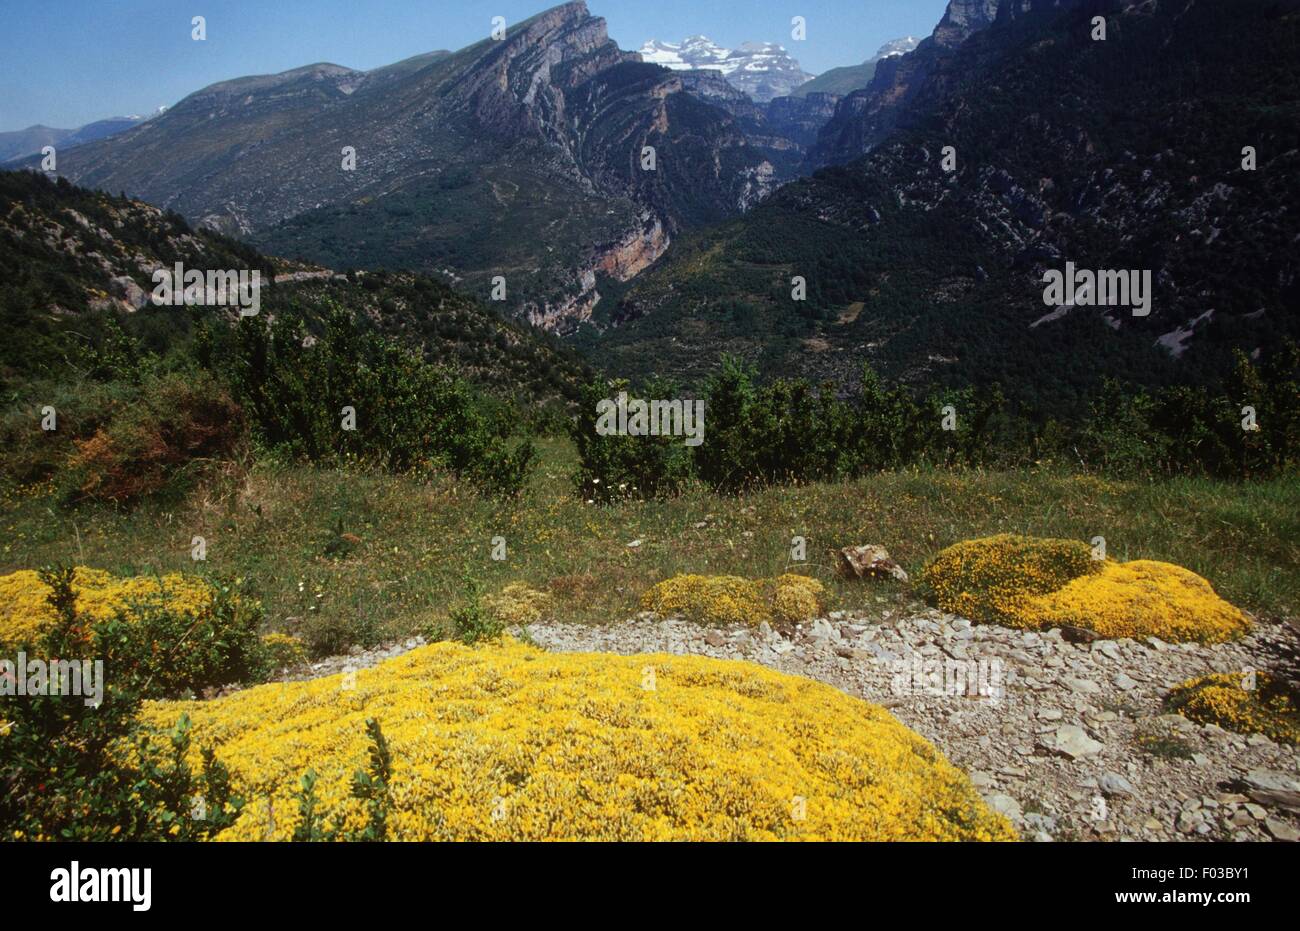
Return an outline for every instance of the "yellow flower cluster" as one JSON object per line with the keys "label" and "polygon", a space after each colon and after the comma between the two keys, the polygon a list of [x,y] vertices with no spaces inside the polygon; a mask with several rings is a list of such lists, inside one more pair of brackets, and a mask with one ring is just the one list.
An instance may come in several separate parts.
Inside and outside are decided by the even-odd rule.
{"label": "yellow flower cluster", "polygon": [[272,667],[278,669],[289,666],[298,665],[306,661],[306,650],[302,641],[296,637],[280,632],[273,632],[261,636],[261,642],[266,652]]}
{"label": "yellow flower cluster", "polygon": [[488,645],[432,644],[354,674],[304,682],[267,684],[207,702],[163,702],[147,705],[144,719],[159,729],[170,728],[183,711],[193,719],[197,744],[213,744],[248,805],[220,840],[288,839],[297,823],[297,808],[291,794],[309,767],[318,773],[319,812],[329,827],[357,828],[366,822],[362,804],[348,795],[352,773],[367,760],[366,717],[378,719],[392,753],[390,840],[1013,840],[1010,823],[987,809],[963,773],[884,710],[823,684],[741,662],[666,655],[552,654],[507,639]]}
{"label": "yellow flower cluster", "polygon": [[787,573],[774,580],[750,580],[735,576],[708,576],[687,574],[672,577],[657,584],[642,595],[642,608],[664,615],[679,614],[693,621],[711,624],[744,623],[754,625],[775,619],[793,623],[817,617],[825,609],[825,590],[819,580]]}
{"label": "yellow flower cluster", "polygon": [[1106,562],[1099,572],[1075,579],[1056,592],[1027,600],[1026,615],[1037,619],[1039,627],[1070,625],[1091,629],[1108,638],[1155,636],[1168,641],[1222,642],[1242,636],[1249,630],[1249,622],[1241,611],[1218,596],[1204,578],[1181,567],[1159,561],[1137,560],[1124,563]]}
{"label": "yellow flower cluster", "polygon": [[794,623],[808,620],[826,613],[826,592],[821,582],[810,577],[786,573],[775,579],[772,595],[772,611],[777,620]]}
{"label": "yellow flower cluster", "polygon": [[498,594],[484,598],[485,607],[499,621],[508,626],[524,625],[540,621],[553,606],[553,598],[547,593],[535,590],[520,582],[507,584]]}
{"label": "yellow flower cluster", "polygon": [[1066,625],[1088,628],[1108,638],[1154,636],[1171,641],[1220,642],[1244,635],[1250,624],[1239,610],[1219,597],[1205,579],[1177,565],[1141,559],[1124,563],[1094,559],[1090,548],[1081,542],[1004,534],[955,544],[939,553],[922,571],[919,579],[930,600],[942,609],[978,621],[1026,629],[1043,629]]}
{"label": "yellow flower cluster", "polygon": [[[160,576],[116,577],[102,570],[79,567],[74,570],[73,584],[78,610],[96,622],[111,618],[117,611],[129,609],[132,605],[164,603],[174,610],[196,618],[211,607],[213,596],[211,588],[201,580],[176,574]],[[51,591],[33,570],[20,570],[0,578],[0,645],[9,648],[34,643],[55,620],[55,614],[47,599]]]}
{"label": "yellow flower cluster", "polygon": [[1293,744],[1300,743],[1300,695],[1284,681],[1262,672],[1248,672],[1212,674],[1186,681],[1172,689],[1166,699],[1166,708],[1200,724],[1215,724],[1225,729],[1246,734],[1261,734],[1275,741]]}

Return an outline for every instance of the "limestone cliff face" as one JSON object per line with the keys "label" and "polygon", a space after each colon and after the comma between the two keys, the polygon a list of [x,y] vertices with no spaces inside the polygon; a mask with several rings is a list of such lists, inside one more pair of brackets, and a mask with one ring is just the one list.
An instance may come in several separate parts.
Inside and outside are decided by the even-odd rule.
{"label": "limestone cliff face", "polygon": [[959,45],[976,32],[989,26],[996,20],[1001,0],[950,0],[944,16],[934,30],[932,37],[937,45],[951,48]]}
{"label": "limestone cliff face", "polygon": [[641,217],[641,226],[615,242],[595,249],[587,263],[577,271],[575,280],[576,292],[558,301],[530,304],[526,309],[526,318],[534,325],[553,332],[570,332],[583,322],[589,320],[601,297],[597,288],[599,273],[620,282],[630,280],[659,259],[668,248],[671,238],[658,216],[647,214]]}
{"label": "limestone cliff face", "polygon": [[633,232],[619,242],[605,250],[599,256],[598,267],[605,274],[619,281],[626,281],[638,274],[658,259],[668,247],[670,240],[660,219],[652,216],[642,219],[648,224],[641,229]]}
{"label": "limestone cliff face", "polygon": [[956,76],[948,74],[947,65],[960,47],[977,34],[1024,16],[1046,10],[1064,10],[1089,2],[1108,6],[1113,0],[949,0],[944,16],[931,35],[909,53],[881,59],[868,87],[853,92],[840,100],[834,114],[823,126],[810,150],[806,167],[812,169],[849,162],[867,153],[905,120],[919,93],[941,93],[943,84]]}

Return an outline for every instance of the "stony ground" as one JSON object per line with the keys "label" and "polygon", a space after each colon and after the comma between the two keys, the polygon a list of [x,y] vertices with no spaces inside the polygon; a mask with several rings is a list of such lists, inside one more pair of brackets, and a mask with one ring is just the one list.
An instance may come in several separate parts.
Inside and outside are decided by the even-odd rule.
{"label": "stony ground", "polygon": [[[1162,700],[1171,686],[1204,673],[1270,668],[1299,656],[1300,640],[1290,626],[1260,625],[1251,636],[1235,643],[1206,646],[1130,640],[1070,642],[1057,630],[1037,634],[978,624],[922,606],[906,605],[868,619],[838,612],[785,632],[769,628],[710,628],[648,614],[606,627],[548,622],[529,625],[526,635],[548,650],[696,654],[747,660],[826,683],[888,708],[903,722],[933,742],[953,763],[967,771],[990,805],[1006,814],[1030,840],[1300,840],[1300,750],[1256,735],[1248,737],[1162,713]],[[327,660],[297,671],[291,678],[304,678],[367,666],[420,644],[415,639],[376,650]]]}

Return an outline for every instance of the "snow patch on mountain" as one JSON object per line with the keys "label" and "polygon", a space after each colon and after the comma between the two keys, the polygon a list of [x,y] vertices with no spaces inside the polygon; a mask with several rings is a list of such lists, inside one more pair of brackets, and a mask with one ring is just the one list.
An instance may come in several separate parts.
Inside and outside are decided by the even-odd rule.
{"label": "snow patch on mountain", "polygon": [[788,95],[792,90],[812,78],[780,44],[765,42],[744,42],[736,49],[723,48],[704,35],[695,35],[674,44],[651,39],[638,50],[643,60],[675,70],[689,70],[706,69],[719,71],[730,84],[759,102],[767,102],[775,97]]}

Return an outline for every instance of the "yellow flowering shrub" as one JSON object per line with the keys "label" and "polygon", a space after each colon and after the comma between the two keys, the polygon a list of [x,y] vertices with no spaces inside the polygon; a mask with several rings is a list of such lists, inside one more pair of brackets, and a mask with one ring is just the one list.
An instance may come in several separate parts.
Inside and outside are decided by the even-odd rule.
{"label": "yellow flowering shrub", "polygon": [[1240,637],[1249,630],[1249,622],[1241,611],[1218,596],[1204,578],[1179,566],[1158,561],[1138,560],[1121,563],[1106,561],[1098,572],[1073,580],[1055,592],[1027,600],[1026,615],[1038,618],[1040,627],[1070,625],[1092,629],[1108,638],[1155,636],[1168,641],[1220,642]]}
{"label": "yellow flowering shrub", "polygon": [[744,623],[756,625],[762,621],[771,619],[771,611],[764,594],[762,582],[749,580],[735,576],[710,576],[687,574],[674,576],[659,583],[643,594],[641,601],[642,608],[662,615],[679,614],[693,621],[712,624]]}
{"label": "yellow flowering shrub", "polygon": [[808,620],[824,613],[826,606],[826,589],[817,579],[793,574],[785,574],[774,580],[750,580],[735,576],[678,575],[659,583],[642,595],[641,608],[664,615],[679,614],[693,621],[710,624],[744,623],[755,626],[762,622],[777,620],[792,623]]}
{"label": "yellow flowering shrub", "polygon": [[304,643],[299,638],[280,632],[273,632],[261,636],[261,644],[266,654],[270,666],[275,669],[302,664],[308,658]]}
{"label": "yellow flowering shrub", "polygon": [[1189,680],[1173,688],[1166,699],[1166,709],[1202,724],[1215,724],[1225,729],[1245,734],[1261,734],[1275,741],[1293,744],[1300,743],[1300,695],[1286,682],[1263,672],[1257,672],[1250,676],[1243,672],[1213,674]]}
{"label": "yellow flowering shrub", "polygon": [[[213,599],[212,589],[202,580],[175,574],[161,576],[117,577],[102,570],[79,567],[74,571],[73,586],[79,610],[96,622],[108,619],[116,612],[138,604],[163,604],[180,614],[197,617],[209,609]],[[33,570],[20,570],[0,578],[0,645],[10,648],[35,642],[56,619],[47,599],[50,590]]]}
{"label": "yellow flowering shrub", "polygon": [[1079,541],[1034,538],[1007,534],[962,542],[943,550],[922,570],[919,581],[928,599],[942,609],[978,621],[1026,629],[1043,629],[1066,625],[1091,629],[1108,638],[1154,636],[1171,641],[1220,642],[1243,635],[1250,624],[1239,610],[1219,597],[1205,579],[1177,565],[1143,559],[1122,563],[1093,559],[1091,548]]}
{"label": "yellow flowering shrub", "polygon": [[497,594],[484,598],[485,606],[495,619],[508,627],[538,622],[553,607],[553,599],[551,595],[531,588],[519,581],[507,585]]}
{"label": "yellow flowering shrub", "polygon": [[779,620],[791,623],[806,621],[825,613],[826,605],[826,592],[821,582],[810,577],[786,573],[775,579],[772,600],[773,615]]}
{"label": "yellow flowering shrub", "polygon": [[746,663],[693,656],[547,653],[508,639],[489,645],[431,644],[356,673],[346,689],[343,676],[255,687],[208,702],[159,702],[146,705],[145,721],[169,729],[183,712],[231,771],[236,790],[248,801],[237,822],[219,837],[226,840],[288,839],[298,814],[292,795],[308,768],[317,772],[318,812],[327,826],[355,830],[367,822],[362,802],[350,797],[352,774],[367,758],[366,718],[379,721],[392,755],[388,838],[399,840],[812,840],[1013,840],[1016,834],[1004,818],[988,810],[963,773],[886,711],[829,686]]}

